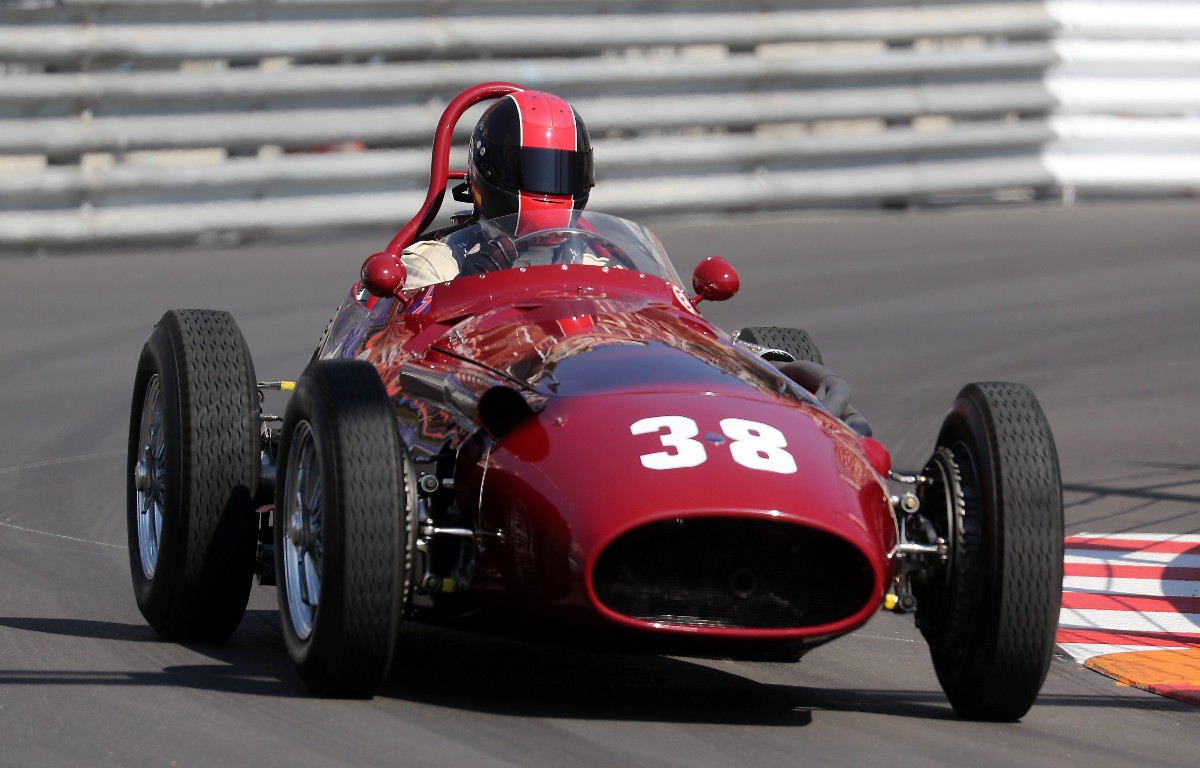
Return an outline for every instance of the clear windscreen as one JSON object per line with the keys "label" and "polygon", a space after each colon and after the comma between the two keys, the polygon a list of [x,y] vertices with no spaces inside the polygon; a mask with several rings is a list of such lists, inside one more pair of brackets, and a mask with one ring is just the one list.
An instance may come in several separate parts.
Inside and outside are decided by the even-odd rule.
{"label": "clear windscreen", "polygon": [[564,216],[561,212],[554,212],[559,222],[569,222],[570,226],[552,225],[549,216],[540,220],[528,214],[517,214],[478,222],[453,233],[443,240],[458,262],[461,276],[512,268],[566,265],[580,265],[622,269],[654,275],[675,283],[680,281],[657,237],[640,224],[606,214],[573,211]]}

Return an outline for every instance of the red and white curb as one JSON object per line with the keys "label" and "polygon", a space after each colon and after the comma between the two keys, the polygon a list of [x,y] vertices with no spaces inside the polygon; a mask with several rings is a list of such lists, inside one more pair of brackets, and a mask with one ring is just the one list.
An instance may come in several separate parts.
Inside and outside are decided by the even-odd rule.
{"label": "red and white curb", "polygon": [[1063,650],[1079,662],[1128,684],[1187,700],[1200,700],[1200,535],[1135,533],[1131,534],[1082,534],[1065,539],[1063,598],[1057,641]]}

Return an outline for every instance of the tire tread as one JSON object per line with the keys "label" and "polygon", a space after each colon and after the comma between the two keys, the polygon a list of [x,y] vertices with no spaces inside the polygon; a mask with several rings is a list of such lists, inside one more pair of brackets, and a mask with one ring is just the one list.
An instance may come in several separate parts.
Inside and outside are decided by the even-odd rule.
{"label": "tire tread", "polygon": [[140,396],[151,373],[158,373],[163,384],[164,412],[169,435],[175,435],[177,456],[168,466],[169,497],[176,502],[163,512],[175,518],[165,521],[155,580],[145,583],[138,561],[132,487],[130,491],[130,549],[135,588],[143,614],[160,635],[169,640],[222,642],[235,630],[244,614],[252,585],[256,526],[253,503],[259,480],[257,388],[252,358],[232,315],[224,311],[187,309],[166,311],[147,343],[139,368],[131,421],[130,464],[140,415]]}
{"label": "tire tread", "polygon": [[924,617],[919,607],[918,618],[927,637],[940,683],[958,714],[968,719],[1013,720],[1023,717],[1036,698],[1052,660],[1061,596],[1063,537],[1061,482],[1056,449],[1046,418],[1033,392],[1023,385],[1005,382],[967,384],[959,394],[938,438],[939,449],[952,452],[963,476],[963,519],[954,535],[955,558],[966,558],[954,566],[943,604],[935,596]]}
{"label": "tire tread", "polygon": [[819,349],[809,333],[803,329],[780,327],[748,327],[740,329],[737,336],[742,340],[765,347],[782,350],[791,354],[795,360],[813,362],[824,365]]}
{"label": "tire tread", "polygon": [[[299,382],[286,415],[281,456],[287,456],[293,427],[301,419],[311,422],[322,458],[324,547],[321,597],[313,630],[307,641],[300,641],[291,629],[284,581],[278,587],[286,641],[302,679],[313,693],[327,696],[370,697],[388,672],[402,613],[409,553],[403,547],[413,522],[403,502],[407,489],[401,458],[401,447],[387,394],[372,365],[359,361],[334,360],[312,362]],[[283,573],[281,531],[276,531],[277,572]],[[277,487],[277,508],[284,509],[284,483]]]}

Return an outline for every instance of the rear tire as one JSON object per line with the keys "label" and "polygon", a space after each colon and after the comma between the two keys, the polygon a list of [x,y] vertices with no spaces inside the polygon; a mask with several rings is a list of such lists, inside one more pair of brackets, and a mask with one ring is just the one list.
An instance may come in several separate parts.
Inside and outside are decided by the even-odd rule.
{"label": "rear tire", "polygon": [[372,697],[388,671],[408,588],[410,542],[415,524],[409,504],[408,475],[390,401],[375,368],[363,361],[332,360],[312,362],[301,378],[286,411],[280,447],[281,467],[274,526],[278,599],[285,644],[306,686],[319,696]]}
{"label": "rear tire", "polygon": [[245,611],[253,579],[257,523],[253,505],[261,468],[257,387],[252,359],[240,330],[229,313],[205,310],[173,310],[165,313],[143,348],[136,373],[131,412],[127,462],[127,526],[131,574],[137,604],[147,622],[166,640],[223,642],[236,629]]}
{"label": "rear tire", "polygon": [[798,361],[808,361],[823,365],[822,355],[809,333],[801,329],[774,327],[749,327],[741,329],[738,333],[739,339],[764,347],[785,351]]}
{"label": "rear tire", "polygon": [[956,713],[965,719],[1009,721],[1024,717],[1039,693],[1053,654],[1060,605],[1063,561],[1063,515],[1059,466],[1052,434],[1035,396],[1027,387],[1009,383],[983,383],[964,386],[943,424],[935,450],[922,474],[932,481],[921,488],[921,511],[950,546],[949,562],[913,583],[918,602],[917,623],[927,640],[938,679]]}

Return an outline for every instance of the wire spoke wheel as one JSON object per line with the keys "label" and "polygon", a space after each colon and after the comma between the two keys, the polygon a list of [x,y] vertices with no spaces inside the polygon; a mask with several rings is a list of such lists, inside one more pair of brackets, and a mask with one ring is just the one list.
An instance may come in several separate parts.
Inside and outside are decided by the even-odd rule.
{"label": "wire spoke wheel", "polygon": [[322,474],[311,426],[306,420],[298,425],[287,463],[288,472],[284,497],[288,506],[281,511],[279,524],[284,525],[283,548],[284,575],[289,604],[288,617],[298,638],[306,640],[311,634],[320,596],[322,556],[322,533],[321,506]]}
{"label": "wire spoke wheel", "polygon": [[374,367],[362,361],[319,360],[311,364],[297,384],[284,419],[280,446],[282,482],[277,485],[274,526],[276,573],[281,575],[277,590],[285,645],[303,681],[313,693],[329,696],[371,697],[386,676],[395,646],[410,577],[413,516],[403,452],[390,399]]}
{"label": "wire spoke wheel", "polygon": [[153,579],[157,565],[162,532],[166,477],[166,446],[162,396],[159,376],[155,373],[149,381],[143,403],[139,428],[138,453],[133,480],[136,491],[137,532],[139,545],[139,557],[144,577],[148,580]]}
{"label": "wire spoke wheel", "polygon": [[253,579],[258,523],[254,502],[261,471],[260,413],[255,372],[248,348],[232,316],[226,312],[190,309],[167,311],[154,328],[140,355],[130,407],[127,462],[127,529],[130,572],[137,605],[149,624],[166,640],[223,642],[236,629],[245,611]]}

